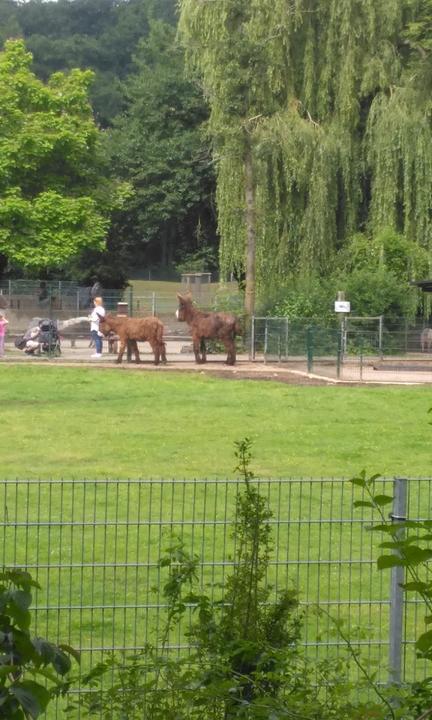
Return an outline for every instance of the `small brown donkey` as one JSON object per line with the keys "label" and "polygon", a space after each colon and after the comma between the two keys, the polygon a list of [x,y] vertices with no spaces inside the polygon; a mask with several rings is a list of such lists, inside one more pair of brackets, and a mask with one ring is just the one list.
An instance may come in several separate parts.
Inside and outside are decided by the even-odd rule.
{"label": "small brown donkey", "polygon": [[216,339],[221,341],[225,346],[227,353],[227,358],[226,363],[229,365],[234,365],[236,361],[236,350],[235,341],[236,335],[240,335],[242,331],[238,318],[230,313],[218,312],[205,312],[201,311],[194,306],[191,295],[185,295],[177,294],[179,302],[179,306],[176,312],[176,316],[179,321],[186,321],[190,327],[193,343],[193,347],[196,363],[206,363],[206,350],[205,339]]}
{"label": "small brown donkey", "polygon": [[166,362],[166,350],[163,338],[164,327],[162,322],[156,317],[135,318],[123,317],[119,317],[110,314],[100,318],[100,329],[103,334],[107,336],[110,331],[114,331],[119,337],[120,344],[118,356],[116,362],[121,363],[124,352],[128,343],[135,356],[135,362],[139,363],[140,359],[137,341],[146,341],[150,344],[154,354],[154,363],[159,365],[159,361]]}

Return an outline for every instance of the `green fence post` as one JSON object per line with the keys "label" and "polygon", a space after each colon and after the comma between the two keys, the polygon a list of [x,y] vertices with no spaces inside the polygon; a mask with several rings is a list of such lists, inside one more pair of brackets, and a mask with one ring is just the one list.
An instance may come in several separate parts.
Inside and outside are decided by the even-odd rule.
{"label": "green fence post", "polygon": [[307,338],[306,336],[307,344],[307,372],[310,373],[313,371],[313,329],[310,325],[307,329]]}
{"label": "green fence post", "polygon": [[133,314],[133,288],[134,287],[130,286],[129,291],[129,314],[132,318]]}
{"label": "green fence post", "polygon": [[338,380],[340,378],[341,370],[342,345],[342,336],[341,332],[337,331],[337,340],[338,338],[337,347],[336,369],[336,375]]}

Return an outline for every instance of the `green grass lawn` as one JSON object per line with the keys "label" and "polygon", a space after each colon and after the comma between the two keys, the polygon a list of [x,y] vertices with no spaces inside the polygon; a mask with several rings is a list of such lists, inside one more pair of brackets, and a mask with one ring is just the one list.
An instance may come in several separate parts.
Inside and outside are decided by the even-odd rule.
{"label": "green grass lawn", "polygon": [[84,369],[2,366],[0,372],[1,428],[0,441],[1,470],[3,478],[85,478],[150,478],[233,477],[233,442],[248,435],[253,439],[253,467],[257,475],[268,477],[300,477],[349,476],[365,467],[385,475],[424,475],[430,473],[430,447],[432,432],[427,412],[432,403],[432,392],[422,387],[301,387],[268,382],[223,380],[204,376],[158,372],[138,373]]}
{"label": "green grass lawn", "polygon": [[[233,516],[235,488],[222,481],[234,477],[234,441],[249,435],[253,440],[253,470],[261,478],[294,477],[349,477],[363,468],[386,475],[429,476],[431,428],[427,412],[432,403],[432,392],[422,387],[303,387],[267,382],[218,379],[196,374],[67,368],[8,366],[0,366],[1,429],[0,454],[4,492],[1,564],[29,565],[44,589],[37,597],[37,633],[86,649],[84,667],[98,659],[100,646],[129,646],[146,641],[159,624],[160,578],[157,562],[172,533],[183,536],[186,548],[203,558],[202,582],[221,582],[232,549],[229,530],[224,523]],[[273,527],[275,546],[269,580],[281,589],[291,579],[299,589],[302,601],[328,604],[332,615],[345,618],[352,638],[374,639],[377,644],[371,651],[385,674],[386,648],[378,649],[387,636],[389,576],[372,569],[378,542],[366,529],[371,520],[366,511],[363,523],[349,524],[353,498],[350,483],[324,486],[304,483],[263,485],[273,511],[283,519]],[[213,478],[211,483],[115,483],[117,478]],[[307,621],[307,641],[313,643],[318,634],[336,640],[330,622],[313,617]],[[429,513],[430,500],[426,495],[417,511]],[[38,478],[71,481],[53,484],[32,482]],[[110,483],[81,483],[85,480],[113,479]],[[16,484],[14,478],[31,481]]]}

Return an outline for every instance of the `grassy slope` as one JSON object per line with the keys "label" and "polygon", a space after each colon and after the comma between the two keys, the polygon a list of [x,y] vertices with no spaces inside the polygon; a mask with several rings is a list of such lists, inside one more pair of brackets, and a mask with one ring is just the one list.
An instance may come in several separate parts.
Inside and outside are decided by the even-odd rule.
{"label": "grassy slope", "polygon": [[248,435],[254,439],[254,470],[262,476],[349,476],[363,468],[388,475],[405,474],[413,476],[429,474],[431,430],[426,410],[432,405],[432,393],[421,387],[352,387],[295,387],[276,383],[227,380],[167,373],[134,373],[80,369],[58,369],[2,366],[0,374],[0,393],[2,413],[0,448],[2,475],[7,478],[22,477],[224,477],[233,475],[233,441]]}

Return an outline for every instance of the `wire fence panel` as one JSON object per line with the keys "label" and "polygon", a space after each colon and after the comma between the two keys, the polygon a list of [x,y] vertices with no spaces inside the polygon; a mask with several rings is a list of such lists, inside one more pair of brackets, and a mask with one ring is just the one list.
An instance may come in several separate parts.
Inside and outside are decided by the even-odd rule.
{"label": "wire fence panel", "polygon": [[335,318],[326,326],[308,318],[295,320],[273,317],[256,317],[252,319],[250,335],[248,339],[250,358],[257,361],[288,363],[290,369],[327,378],[350,381],[389,382],[393,381],[410,382],[432,382],[432,330],[426,338],[423,334],[424,322],[380,317],[373,318]]}
{"label": "wire fence panel", "polygon": [[[199,585],[215,599],[220,599],[225,578],[233,570],[234,549],[232,531],[237,493],[242,489],[241,481],[226,480],[58,481],[4,481],[0,489],[3,515],[0,525],[2,565],[27,568],[42,586],[34,595],[34,633],[81,649],[84,671],[101,659],[104,652],[115,650],[138,650],[161,637],[166,608],[161,590],[167,572],[158,563],[175,538],[180,539],[190,554],[199,556]],[[338,622],[382,683],[387,681],[389,668],[391,585],[389,573],[375,570],[380,536],[367,530],[375,520],[368,508],[353,509],[353,500],[359,498],[359,490],[343,480],[256,480],[259,490],[267,499],[274,516],[270,519],[274,544],[266,580],[273,597],[287,588],[296,587],[305,616],[302,641],[308,655],[317,659],[346,654],[346,645],[337,630]],[[402,655],[402,679],[410,680],[422,678],[426,667],[415,658],[414,641],[423,623],[423,610],[412,596],[405,604]],[[431,479],[408,481],[408,518],[428,517],[431,500]],[[168,637],[171,652],[188,652],[184,623]],[[384,494],[393,494],[393,480],[382,480]]]}

